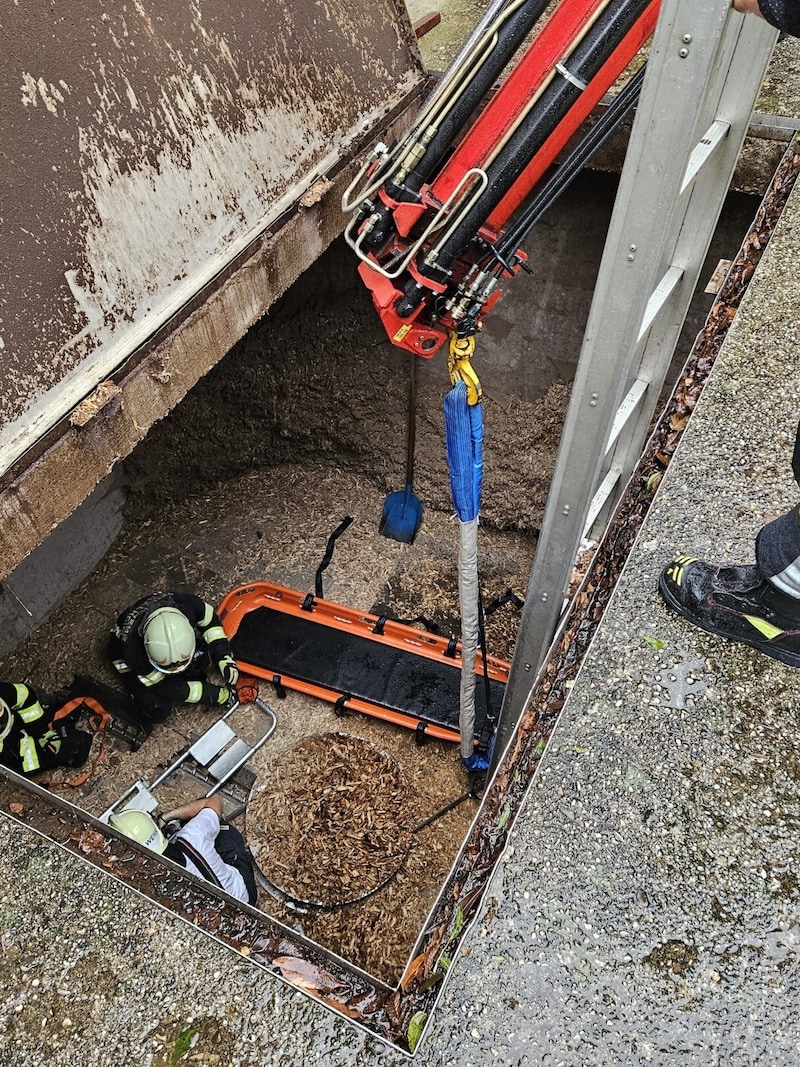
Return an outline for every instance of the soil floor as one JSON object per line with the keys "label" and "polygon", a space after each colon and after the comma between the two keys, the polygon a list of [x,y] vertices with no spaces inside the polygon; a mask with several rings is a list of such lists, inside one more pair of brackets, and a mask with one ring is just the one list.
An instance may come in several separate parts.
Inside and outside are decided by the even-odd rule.
{"label": "soil floor", "polygon": [[[336,244],[125,462],[130,487],[125,529],[97,568],[33,634],[0,664],[0,676],[56,691],[79,672],[116,685],[105,651],[107,631],[123,608],[156,588],[191,590],[216,604],[235,586],[260,579],[311,592],[330,536],[346,515],[355,520],[335,545],[332,561],[322,575],[325,599],[396,618],[427,617],[447,636],[460,634],[457,582],[458,523],[450,507],[441,404],[446,382],[423,374],[418,389],[415,491],[425,505],[421,525],[413,545],[383,537],[377,529],[386,495],[405,483],[406,358],[389,345],[346,250]],[[455,744],[433,741],[418,745],[412,732],[358,714],[337,718],[331,706],[290,691],[283,700],[264,682],[259,694],[277,717],[277,728],[250,764],[252,787],[247,811],[236,819],[270,881],[263,880],[259,907],[384,981],[396,982],[477,809]],[[478,551],[484,604],[510,590],[524,597],[569,389],[559,383],[536,403],[486,396],[486,478]],[[62,790],[70,800],[98,816],[141,776],[151,781],[201,734],[215,718],[214,710],[187,707],[176,712],[137,749],[108,736],[87,784]],[[311,830],[347,856],[330,853],[322,897],[306,896],[297,870],[279,885],[289,857],[303,856],[301,837]],[[510,602],[486,619],[489,654],[510,659],[520,612]],[[349,764],[350,807],[322,803],[332,779],[331,752]],[[163,807],[205,792],[205,785],[179,771],[158,792]],[[388,798],[369,828],[376,848],[371,855],[351,851],[371,808],[364,800],[377,790]],[[256,705],[239,710],[241,735],[253,741],[270,722]],[[286,901],[281,890],[326,906],[299,907]],[[291,813],[275,809],[277,794],[291,797]],[[419,825],[460,797],[461,802],[426,826]],[[307,759],[305,780],[296,770]]]}

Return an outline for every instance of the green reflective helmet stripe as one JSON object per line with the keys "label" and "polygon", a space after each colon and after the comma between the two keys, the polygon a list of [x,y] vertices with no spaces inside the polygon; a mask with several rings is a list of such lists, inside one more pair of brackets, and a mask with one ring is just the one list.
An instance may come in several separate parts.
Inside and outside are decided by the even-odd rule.
{"label": "green reflective helmet stripe", "polygon": [[785,631],[756,616],[746,615],[743,617],[760,633],[770,641],[783,635]]}

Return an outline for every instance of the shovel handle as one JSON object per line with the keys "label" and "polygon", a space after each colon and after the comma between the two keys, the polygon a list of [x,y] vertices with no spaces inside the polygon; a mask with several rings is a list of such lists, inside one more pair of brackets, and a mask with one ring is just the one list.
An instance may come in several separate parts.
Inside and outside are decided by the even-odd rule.
{"label": "shovel handle", "polygon": [[416,410],[416,390],[417,356],[412,352],[410,356],[409,379],[409,392],[407,426],[406,483],[409,487],[413,481],[415,446]]}

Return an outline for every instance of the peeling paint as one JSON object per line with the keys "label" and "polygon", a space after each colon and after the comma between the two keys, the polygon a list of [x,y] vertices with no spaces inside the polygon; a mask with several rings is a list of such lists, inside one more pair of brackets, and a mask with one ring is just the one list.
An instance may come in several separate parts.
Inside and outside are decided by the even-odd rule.
{"label": "peeling paint", "polygon": [[366,117],[380,115],[421,79],[415,45],[401,0],[364,0],[362,7],[339,0],[246,0],[234,6],[177,0],[167,8],[145,0],[120,8],[107,2],[89,12],[75,0],[62,0],[43,12],[13,9],[4,24],[11,58],[0,70],[4,107],[0,113],[0,138],[9,149],[2,162],[6,235],[0,255],[0,313],[4,322],[0,373],[0,470],[103,379],[157,326],[191,295],[276,213],[301,196],[353,141]]}

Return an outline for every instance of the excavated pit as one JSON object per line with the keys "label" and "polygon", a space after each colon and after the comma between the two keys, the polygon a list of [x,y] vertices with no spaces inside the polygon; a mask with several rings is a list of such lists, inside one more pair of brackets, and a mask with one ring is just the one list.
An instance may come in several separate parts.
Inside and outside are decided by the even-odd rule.
{"label": "excavated pit", "polygon": [[[217,604],[232,587],[262,579],[310,592],[330,534],[348,514],[355,522],[339,540],[324,576],[324,597],[361,610],[407,619],[423,614],[447,634],[459,634],[456,562],[458,533],[450,504],[440,400],[447,386],[443,361],[419,365],[415,491],[425,505],[422,524],[413,545],[381,537],[377,527],[386,493],[404,486],[407,357],[389,345],[347,248],[337,242],[286,296],[149,436],[124,465],[129,486],[124,530],[102,561],[69,597],[0,665],[2,677],[53,692],[79,673],[116,684],[103,650],[109,627],[123,608],[154,588],[187,589]],[[393,1016],[391,990],[412,979],[414,947],[479,809],[453,743],[417,743],[413,733],[359,714],[338,717],[330,705],[261,683],[260,694],[278,716],[275,734],[252,760],[248,809],[237,817],[262,869],[259,917],[205,898],[162,864],[80,822],[80,815],[13,784],[0,785],[0,807],[194,920],[265,960],[303,988],[322,989],[320,975],[349,964],[357,977],[343,996],[328,990],[336,1006],[361,1021],[385,1010],[382,1037],[405,1031],[405,1021]],[[519,279],[488,325],[474,362],[485,387],[486,465],[479,549],[484,604],[511,592],[524,597],[597,265],[615,190],[612,178],[588,174],[579,180],[538,233],[531,256],[538,277]],[[74,772],[51,774],[48,790],[95,818],[139,777],[152,778],[207,727],[214,713],[200,708],[174,712],[136,751],[119,738],[95,739],[88,782],[71,787]],[[733,258],[757,207],[750,198],[731,196],[699,288],[719,258]],[[488,653],[510,660],[520,612],[511,600],[485,620]],[[713,299],[701,292],[696,299],[675,361],[681,366]],[[162,797],[167,805],[206,791],[195,779],[180,774]],[[321,946],[312,981],[299,965]],[[330,794],[335,781],[348,788],[345,801]],[[597,218],[590,234],[581,218],[587,209]],[[251,707],[248,728],[259,730],[259,710]],[[468,878],[459,886],[473,905],[475,893]]]}

